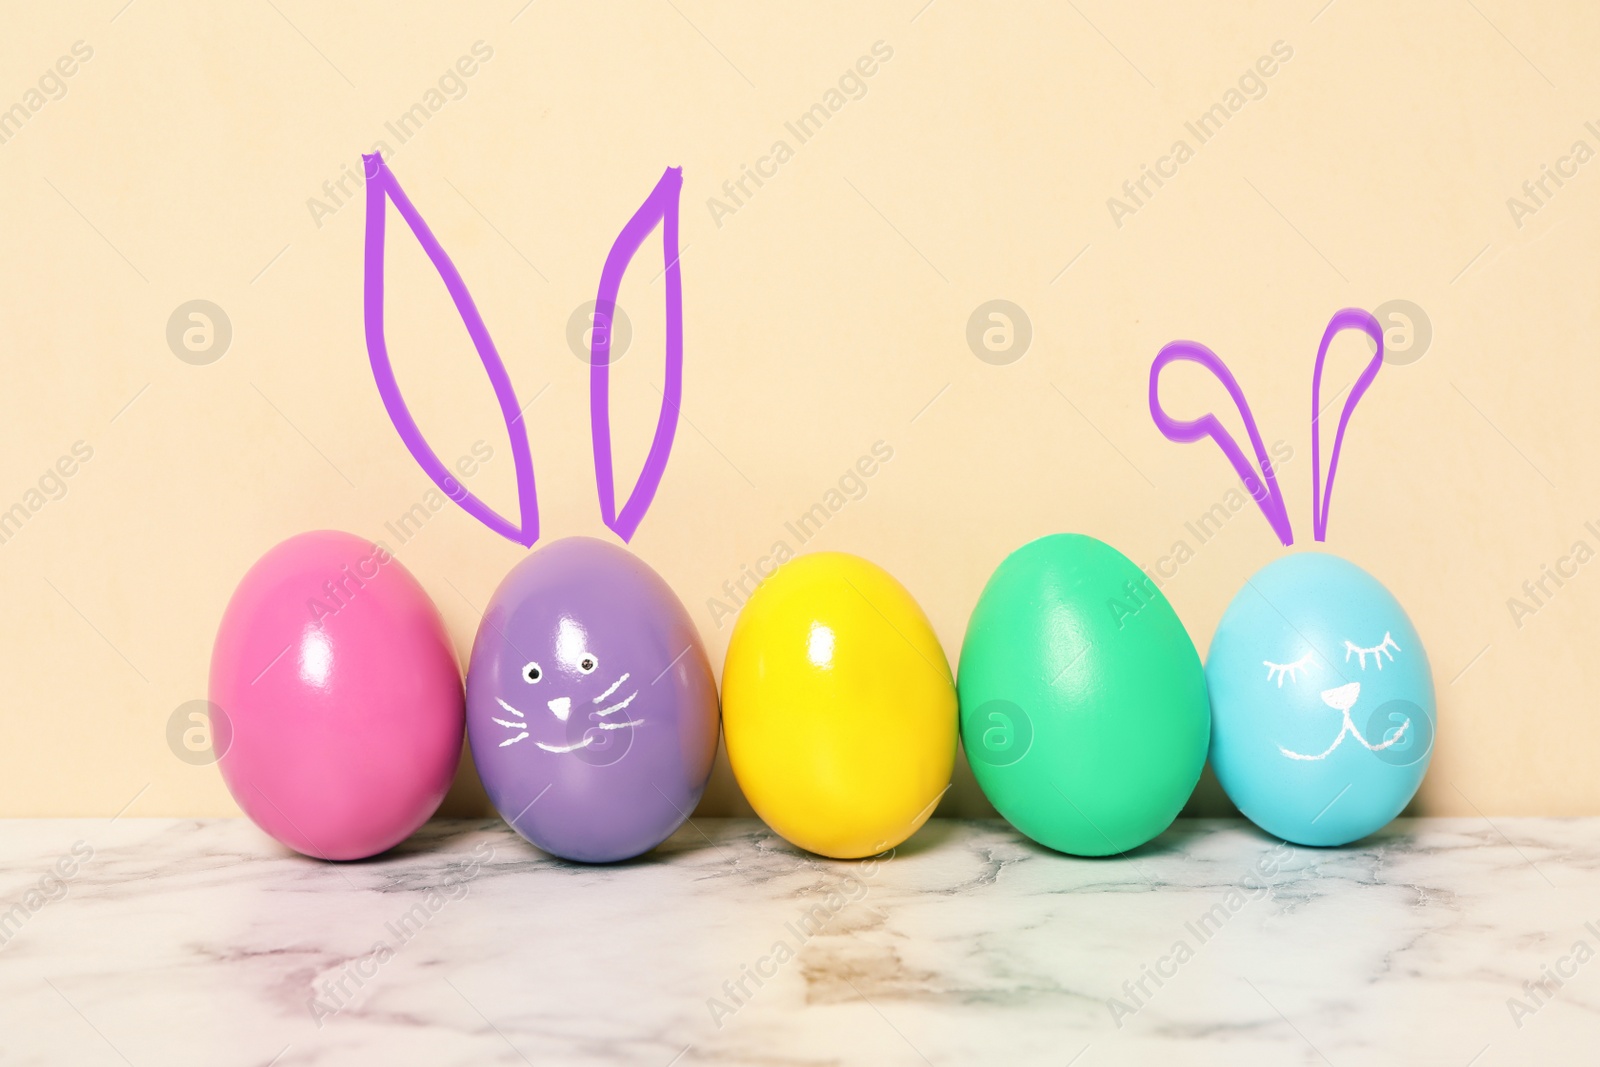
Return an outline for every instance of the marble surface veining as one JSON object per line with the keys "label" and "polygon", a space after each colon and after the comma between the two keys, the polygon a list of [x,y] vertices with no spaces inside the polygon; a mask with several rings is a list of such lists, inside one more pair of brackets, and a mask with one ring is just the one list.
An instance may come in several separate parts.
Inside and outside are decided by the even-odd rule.
{"label": "marble surface veining", "polygon": [[330,865],[291,855],[246,822],[118,819],[0,822],[0,1061],[9,1064],[640,1064],[1168,1064],[1597,1064],[1600,1049],[1600,819],[1437,819],[1401,822],[1356,846],[1324,851],[1283,845],[1238,822],[1183,822],[1135,854],[1096,861],[1054,855],[996,823],[938,821],[878,862],[832,862],[798,852],[753,821],[696,820],[646,859],[609,867],[576,866],[548,859],[495,822],[436,822],[383,858]]}

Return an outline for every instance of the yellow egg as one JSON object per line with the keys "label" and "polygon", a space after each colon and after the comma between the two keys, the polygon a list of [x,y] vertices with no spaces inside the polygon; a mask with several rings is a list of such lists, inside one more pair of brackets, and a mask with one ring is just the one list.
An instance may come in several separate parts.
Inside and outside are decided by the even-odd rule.
{"label": "yellow egg", "polygon": [[947,659],[924,613],[903,586],[881,568],[848,553],[816,553],[789,560],[762,583],[740,613],[730,640],[723,675],[723,727],[731,767],[747,799],[773,830],[799,847],[833,858],[857,858],[876,854],[900,844],[920,827],[948,787],[954,763],[958,725],[957,697]]}

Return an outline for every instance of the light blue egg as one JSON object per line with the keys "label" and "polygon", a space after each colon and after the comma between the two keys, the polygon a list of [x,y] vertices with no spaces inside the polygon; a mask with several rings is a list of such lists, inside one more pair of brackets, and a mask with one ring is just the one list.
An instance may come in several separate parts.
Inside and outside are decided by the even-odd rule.
{"label": "light blue egg", "polygon": [[1428,658],[1409,617],[1394,596],[1365,570],[1336,556],[1306,551],[1279,559],[1258,571],[1233,599],[1216,629],[1205,667],[1213,718],[1210,760],[1224,791],[1243,813],[1265,831],[1297,844],[1326,847],[1352,842],[1383,827],[1402,811],[1419,787],[1432,755],[1437,721],[1434,688]]}

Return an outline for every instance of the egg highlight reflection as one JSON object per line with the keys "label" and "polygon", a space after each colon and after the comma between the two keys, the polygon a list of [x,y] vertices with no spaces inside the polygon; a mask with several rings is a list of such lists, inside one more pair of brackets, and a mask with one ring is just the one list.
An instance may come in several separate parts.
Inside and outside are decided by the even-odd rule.
{"label": "egg highlight reflection", "polygon": [[784,563],[760,585],[742,609],[731,637],[723,673],[724,729],[730,765],[746,798],[774,831],[804,849],[832,858],[858,858],[880,853],[903,842],[925,822],[950,783],[956,750],[957,702],[949,665],[926,617],[911,595],[888,573],[858,556],[832,552],[805,555]]}
{"label": "egg highlight reflection", "polygon": [[700,637],[681,602],[658,574],[630,552],[597,538],[573,537],[550,543],[527,556],[507,575],[489,603],[475,641],[467,675],[467,731],[477,769],[494,807],[520,835],[554,856],[584,862],[612,862],[644,854],[672,834],[696,806],[708,780],[716,748],[719,718],[715,680]]}
{"label": "egg highlight reflection", "polygon": [[1428,657],[1411,621],[1395,597],[1367,571],[1337,556],[1309,551],[1276,560],[1260,570],[1234,598],[1218,625],[1205,667],[1213,714],[1211,761],[1222,787],[1243,813],[1263,829],[1293,843],[1311,846],[1342,845],[1376,832],[1401,812],[1416,793],[1431,759],[1436,727],[1435,695]]}

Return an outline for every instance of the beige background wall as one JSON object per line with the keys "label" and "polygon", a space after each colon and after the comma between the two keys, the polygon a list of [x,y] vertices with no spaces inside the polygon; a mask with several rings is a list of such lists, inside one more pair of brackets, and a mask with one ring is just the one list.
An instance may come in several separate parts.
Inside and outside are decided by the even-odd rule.
{"label": "beige background wall", "polygon": [[[176,757],[166,734],[175,708],[204,696],[210,641],[231,588],[255,558],[285,536],[327,526],[378,537],[429,490],[383,414],[365,357],[360,294],[364,198],[325,193],[381,138],[398,176],[464,273],[528,408],[546,535],[600,534],[588,446],[586,372],[564,339],[616,232],[668,163],[685,167],[686,417],[660,497],[632,546],[681,593],[719,664],[730,628],[707,605],[880,440],[894,456],[808,547],[851,550],[886,566],[920,598],[953,660],[981,584],[1008,550],[1052,530],[1086,531],[1153,566],[1232,482],[1214,448],[1172,446],[1153,429],[1143,398],[1150,359],[1168,339],[1196,337],[1231,360],[1269,439],[1295,450],[1283,476],[1301,549],[1310,542],[1309,366],[1333,310],[1410,300],[1431,322],[1431,345],[1381,373],[1346,446],[1328,545],[1386,581],[1426,635],[1440,693],[1439,748],[1417,807],[1433,814],[1597,813],[1600,566],[1582,566],[1519,626],[1506,602],[1581,541],[1600,550],[1594,339],[1600,215],[1600,16],[1587,4],[1305,2],[1243,5],[899,3],[778,8],[670,0],[622,6],[545,2],[350,8],[292,0],[210,7],[162,0],[14,8],[0,42],[0,106],[39,104],[0,147],[1,508],[22,502],[29,518],[0,548],[6,698],[0,760],[0,815],[232,814],[219,774]],[[495,453],[471,485],[505,509],[513,487],[504,430],[464,332],[417,248],[391,223],[389,336],[406,392],[440,453],[453,459],[481,438]],[[481,604],[522,551],[447,508],[397,551],[439,604],[465,657]],[[1254,510],[1234,516],[1165,586],[1200,649],[1243,578],[1283,551]],[[654,270],[631,272],[622,292],[636,335],[618,368],[619,447],[636,471],[658,397],[662,289]],[[979,361],[965,339],[972,310],[997,297],[1026,310],[1032,346],[1008,366]],[[223,308],[233,336],[220,360],[192,366],[168,348],[167,319],[194,298]],[[804,145],[785,130],[880,41],[892,54]],[[1278,43],[1291,53],[1205,144],[1185,130]],[[706,201],[783,139],[794,153],[738,210],[717,219]],[[1118,225],[1107,202],[1183,138],[1195,154]],[[476,43],[493,54],[439,95],[422,130],[402,145],[384,127],[420,102]],[[1535,210],[1516,219],[1507,202],[1548,165],[1568,173]],[[1197,378],[1172,382],[1171,406],[1192,415],[1224,398]],[[745,811],[723,766],[702,810]],[[965,769],[946,812],[986,811]],[[76,41],[93,56],[29,97]],[[1335,387],[1351,381],[1364,352],[1353,341],[1329,372]],[[449,802],[458,814],[484,806],[469,770]],[[44,474],[79,443],[93,455],[59,483]]]}

